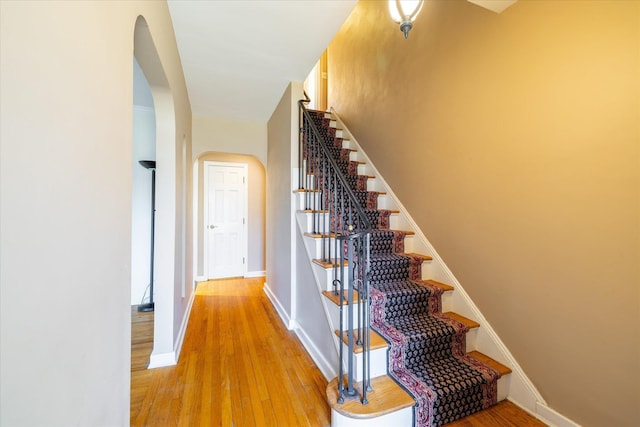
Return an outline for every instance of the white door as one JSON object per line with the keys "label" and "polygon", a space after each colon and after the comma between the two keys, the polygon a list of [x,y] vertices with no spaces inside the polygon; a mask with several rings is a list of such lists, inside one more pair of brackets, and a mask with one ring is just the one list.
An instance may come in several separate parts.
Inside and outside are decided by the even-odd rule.
{"label": "white door", "polygon": [[246,183],[247,165],[205,162],[206,172],[206,184],[207,210],[204,224],[207,242],[207,273],[208,279],[243,276],[245,271],[244,267],[246,242],[245,229]]}

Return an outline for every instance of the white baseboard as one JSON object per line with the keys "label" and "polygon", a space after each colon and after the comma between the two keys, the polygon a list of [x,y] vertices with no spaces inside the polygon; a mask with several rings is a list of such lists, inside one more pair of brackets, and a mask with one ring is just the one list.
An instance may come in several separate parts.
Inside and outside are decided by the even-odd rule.
{"label": "white baseboard", "polygon": [[174,346],[174,350],[176,362],[179,360],[181,349],[184,339],[190,316],[191,311],[195,297],[195,291],[192,291],[182,321],[181,325],[176,342]]}
{"label": "white baseboard", "polygon": [[262,277],[266,276],[266,271],[253,271],[251,272],[247,272],[244,277],[247,278]]}
{"label": "white baseboard", "polygon": [[532,414],[547,424],[554,427],[582,427],[577,423],[552,409],[546,405],[538,402],[536,406],[536,414]]}
{"label": "white baseboard", "polygon": [[196,282],[203,282],[207,281],[207,278],[204,276],[196,276],[195,279]]}
{"label": "white baseboard", "polygon": [[337,376],[337,372],[334,366],[330,364],[319,349],[317,348],[312,340],[300,326],[297,322],[294,321],[294,331],[309,354],[327,381],[330,381]]}
{"label": "white baseboard", "polygon": [[275,295],[269,287],[267,283],[265,282],[263,289],[269,300],[273,306],[288,330],[292,330],[294,325],[290,317],[284,308]]}
{"label": "white baseboard", "polygon": [[188,322],[195,297],[195,292],[192,292],[184,315],[182,321],[178,336],[175,342],[173,351],[165,353],[157,354],[152,353],[150,357],[150,361],[147,369],[151,369],[156,368],[176,365],[179,359],[180,354],[186,331],[188,324]]}
{"label": "white baseboard", "polygon": [[150,369],[162,367],[172,366],[177,364],[176,354],[172,351],[167,353],[157,354],[152,353],[150,357],[150,361],[147,369]]}

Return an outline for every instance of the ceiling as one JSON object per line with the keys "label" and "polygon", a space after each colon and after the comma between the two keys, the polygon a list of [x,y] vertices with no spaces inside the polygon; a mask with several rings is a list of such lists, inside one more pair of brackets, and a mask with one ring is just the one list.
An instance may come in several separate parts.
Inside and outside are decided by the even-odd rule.
{"label": "ceiling", "polygon": [[267,122],[290,81],[304,80],[354,7],[358,0],[237,0],[233,1],[217,0],[169,0],[168,2],[193,114],[260,122]]}
{"label": "ceiling", "polygon": [[[248,121],[267,122],[290,81],[304,81],[323,52],[354,8],[358,0],[167,0],[172,20],[193,114]],[[513,4],[516,0],[468,0],[473,3],[498,13]]]}

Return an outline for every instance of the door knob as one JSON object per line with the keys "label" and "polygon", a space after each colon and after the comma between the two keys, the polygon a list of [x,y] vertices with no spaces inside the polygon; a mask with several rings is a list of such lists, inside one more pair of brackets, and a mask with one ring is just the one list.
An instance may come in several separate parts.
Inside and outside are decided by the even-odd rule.
{"label": "door knob", "polygon": [[217,227],[214,225],[210,225],[209,227],[210,229],[214,229]]}

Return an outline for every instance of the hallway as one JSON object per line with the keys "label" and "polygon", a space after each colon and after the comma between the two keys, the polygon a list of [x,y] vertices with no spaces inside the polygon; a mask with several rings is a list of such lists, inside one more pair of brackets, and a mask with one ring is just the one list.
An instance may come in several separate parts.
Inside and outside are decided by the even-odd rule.
{"label": "hallway", "polygon": [[146,322],[136,322],[137,312],[132,312],[132,342],[137,343],[132,354],[131,405],[131,426],[219,426],[329,426],[330,412],[325,400],[326,381],[304,349],[293,332],[287,331],[262,290],[264,278],[215,280],[199,283],[179,361],[176,366],[146,370],[136,370],[135,361],[141,357],[135,350],[144,351],[144,346],[136,336],[136,327]]}

